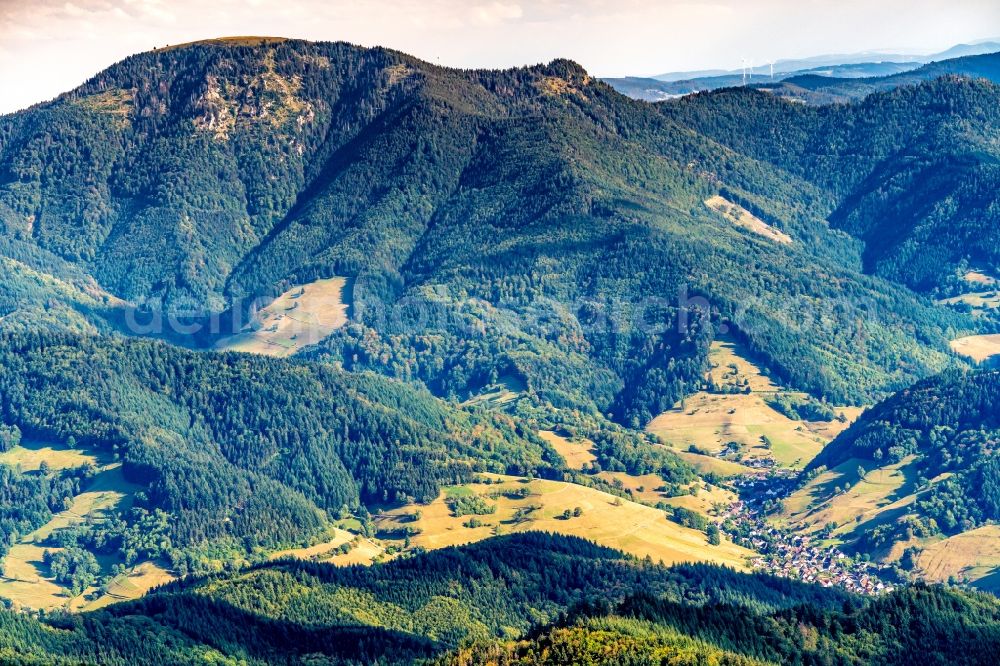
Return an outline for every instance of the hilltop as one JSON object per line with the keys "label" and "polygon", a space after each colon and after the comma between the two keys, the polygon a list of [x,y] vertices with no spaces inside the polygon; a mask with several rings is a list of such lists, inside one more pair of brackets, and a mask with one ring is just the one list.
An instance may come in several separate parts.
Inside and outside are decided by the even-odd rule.
{"label": "hilltop", "polygon": [[996,598],[947,590],[919,588],[864,602],[839,592],[760,575],[749,576],[706,565],[668,568],[638,561],[577,539],[531,533],[428,554],[374,568],[340,568],[314,563],[275,563],[232,574],[170,584],[145,598],[74,618],[55,615],[39,619],[0,610],[4,634],[3,659],[20,663],[125,662],[132,664],[197,663],[207,660],[265,664],[314,661],[330,664],[410,664],[427,658],[450,664],[565,663],[619,664],[626,659],[650,664],[672,659],[744,666],[795,662],[908,664],[915,660],[983,664],[1000,642],[996,629],[1000,612]]}

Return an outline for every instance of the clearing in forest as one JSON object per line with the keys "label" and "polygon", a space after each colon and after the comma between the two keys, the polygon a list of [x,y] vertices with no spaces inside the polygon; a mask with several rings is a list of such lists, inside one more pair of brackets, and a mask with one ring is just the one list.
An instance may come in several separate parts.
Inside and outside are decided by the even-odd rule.
{"label": "clearing in forest", "polygon": [[782,244],[792,244],[792,238],[783,232],[769,225],[742,207],[726,199],[720,195],[715,195],[704,201],[705,205],[714,211],[720,214],[736,226]]}
{"label": "clearing in forest", "polygon": [[962,337],[951,342],[951,349],[959,354],[972,359],[978,362],[982,362],[1000,354],[1000,334],[990,334]]}
{"label": "clearing in forest", "polygon": [[1000,284],[997,279],[983,271],[970,270],[963,277],[969,291],[958,295],[938,300],[937,304],[950,306],[965,305],[974,317],[982,317],[990,310],[1000,309]]}
{"label": "clearing in forest", "polygon": [[955,305],[961,303],[967,304],[974,314],[982,315],[985,310],[1000,308],[1000,291],[996,290],[990,291],[982,291],[967,293],[937,301],[938,304],[947,305]]}
{"label": "clearing in forest", "polygon": [[147,561],[116,577],[108,584],[106,593],[89,602],[79,610],[87,611],[99,609],[115,602],[136,599],[146,594],[151,589],[175,580],[175,576],[162,565],[158,563]]}
{"label": "clearing in forest", "polygon": [[731,468],[728,474],[739,473],[762,459],[773,459],[778,465],[801,469],[830,441],[853,421],[862,410],[855,408],[834,408],[838,418],[830,421],[796,421],[775,409],[766,401],[782,395],[796,399],[806,399],[804,394],[784,390],[750,361],[748,351],[737,342],[721,340],[713,342],[709,354],[710,369],[707,377],[711,390],[697,393],[680,402],[676,407],[654,418],[646,427],[647,431],[656,435],[667,444],[698,458],[691,461],[707,467],[706,457],[721,458],[723,462],[740,464],[742,468]]}
{"label": "clearing in forest", "polygon": [[592,451],[593,442],[584,438],[572,439],[563,436],[553,431],[543,430],[538,433],[541,438],[551,445],[554,450],[565,460],[568,468],[578,471],[598,460]]}
{"label": "clearing in forest", "polygon": [[[107,463],[89,452],[65,447],[26,443],[5,453],[1,462],[8,464],[20,464],[23,471],[36,473],[44,460],[52,472],[89,463],[97,465],[99,470],[84,490],[73,498],[67,509],[54,515],[49,522],[18,540],[0,563],[0,596],[16,603],[23,608],[40,609],[68,608],[74,610],[86,610],[118,600],[137,597],[152,587],[166,581],[170,575],[152,563],[141,564],[112,582],[107,595],[92,587],[72,598],[68,588],[56,582],[49,573],[42,559],[46,550],[61,550],[47,543],[50,536],[58,530],[90,520],[102,521],[109,510],[126,508],[139,487],[124,480],[120,463]],[[98,556],[102,568],[107,572],[117,559]]]}
{"label": "clearing in forest", "polygon": [[519,399],[526,392],[528,387],[523,380],[512,375],[506,375],[499,378],[496,383],[485,386],[479,392],[462,403],[463,406],[476,406],[494,409],[503,407]]}
{"label": "clearing in forest", "polygon": [[75,468],[91,464],[96,466],[100,463],[98,457],[84,451],[59,444],[47,444],[35,442],[24,442],[0,454],[0,463],[13,467],[18,468],[23,472],[34,472],[39,470],[43,462],[54,472],[59,470]]}
{"label": "clearing in forest", "polygon": [[970,270],[964,275],[964,279],[967,283],[975,285],[993,286],[998,284],[998,280],[984,271],[974,270]]}
{"label": "clearing in forest", "polygon": [[[683,527],[667,519],[663,511],[580,485],[547,480],[488,475],[495,483],[476,483],[458,487],[466,498],[473,494],[484,504],[495,508],[492,514],[454,516],[447,499],[455,496],[454,489],[447,489],[430,505],[412,505],[387,511],[375,518],[380,535],[399,541],[409,532],[412,545],[433,549],[479,541],[496,535],[533,530],[577,536],[641,557],[650,556],[653,560],[671,564],[683,562],[711,562],[745,569],[746,558],[753,553],[724,539],[719,546],[709,546],[704,532]],[[579,507],[579,516],[571,515]]]}
{"label": "clearing in forest", "polygon": [[352,285],[349,279],[342,277],[334,277],[295,287],[283,293],[265,307],[258,310],[250,322],[239,333],[219,340],[213,347],[218,351],[238,351],[276,357],[290,356],[305,347],[319,342],[344,325],[348,319]]}
{"label": "clearing in forest", "polygon": [[[356,564],[369,565],[380,559],[385,552],[385,546],[379,542],[340,528],[335,527],[331,531],[328,539],[320,543],[309,547],[283,550],[271,554],[268,559],[293,558],[320,561],[345,566]],[[346,548],[346,552],[342,552],[341,548]]]}

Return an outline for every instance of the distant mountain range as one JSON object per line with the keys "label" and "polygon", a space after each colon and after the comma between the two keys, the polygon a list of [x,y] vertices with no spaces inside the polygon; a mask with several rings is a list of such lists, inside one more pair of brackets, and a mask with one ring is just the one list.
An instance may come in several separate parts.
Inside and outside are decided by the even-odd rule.
{"label": "distant mountain range", "polygon": [[755,86],[783,97],[812,104],[824,104],[850,101],[864,97],[874,92],[891,90],[904,85],[912,85],[949,75],[985,79],[995,82],[1000,81],[1000,52],[980,55],[967,56],[929,63],[918,68],[885,76],[858,78],[822,75],[814,72],[804,72],[787,78],[777,83],[767,83]]}
{"label": "distant mountain range", "polygon": [[[893,76],[921,69],[923,65],[938,64],[945,61],[1000,52],[1000,40],[989,40],[970,44],[960,44],[939,53],[928,55],[889,53],[871,51],[852,54],[833,54],[797,59],[780,60],[770,63],[754,66],[745,71],[748,79],[744,80],[744,70],[705,70],[685,72],[671,72],[649,77],[626,77],[604,79],[617,90],[631,97],[648,101],[660,101],[688,94],[747,84],[768,86],[778,81],[808,76],[842,79],[867,79]],[[804,101],[826,102],[831,100],[810,98]],[[919,79],[935,78],[933,74]]]}

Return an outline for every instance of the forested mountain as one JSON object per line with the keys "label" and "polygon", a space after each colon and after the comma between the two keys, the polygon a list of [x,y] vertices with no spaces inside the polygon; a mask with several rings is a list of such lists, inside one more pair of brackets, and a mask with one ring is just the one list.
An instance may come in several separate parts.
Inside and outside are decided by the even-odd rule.
{"label": "forested mountain", "polygon": [[[950,76],[873,94],[853,104],[810,108],[755,89],[731,89],[656,105],[630,101],[568,60],[504,71],[446,70],[387,49],[265,38],[234,38],[162,49],[128,58],[58,99],[0,119],[0,497],[1,585],[59,584],[56,592],[99,605],[146,563],[178,579],[144,598],[79,615],[0,612],[0,661],[15,663],[408,663],[425,658],[447,663],[981,663],[999,648],[1000,605],[992,598],[919,586],[865,601],[839,589],[697,565],[667,568],[582,541],[528,532],[523,517],[548,511],[529,496],[588,490],[543,519],[595,526],[630,497],[637,531],[669,516],[688,539],[662,551],[671,562],[722,545],[737,564],[798,548],[723,488],[722,469],[792,486],[770,454],[723,461],[697,444],[679,453],[642,427],[698,391],[721,420],[694,433],[743,427],[761,452],[791,447],[733,416],[738,409],[782,410],[802,445],[795,468],[848,422],[846,404],[868,404],[934,374],[872,408],[808,466],[806,482],[824,466],[910,464],[920,491],[900,520],[871,530],[871,546],[890,547],[920,531],[937,537],[1000,519],[1000,373],[966,368],[947,343],[998,324],[932,302],[973,268],[984,284],[1000,274],[1000,88],[988,81]],[[283,359],[217,350],[265,300],[275,321],[299,316],[319,283],[336,292],[336,321],[316,344],[299,341]],[[268,559],[278,550],[329,561],[366,545],[389,562],[366,568]],[[722,540],[730,522],[753,518],[745,549]],[[391,546],[370,540],[382,527],[403,533]],[[729,367],[708,367],[713,341]],[[509,512],[483,524],[503,499]],[[425,551],[477,538],[480,544]]]}
{"label": "forested mountain", "polygon": [[[823,97],[822,82],[830,84],[844,84],[854,79],[864,79],[879,78],[911,71],[920,67],[920,63],[913,61],[856,63],[801,66],[795,69],[775,70],[773,77],[768,67],[754,68],[750,76],[745,79],[742,71],[724,72],[690,78],[673,78],[669,80],[639,77],[608,78],[602,79],[620,93],[635,99],[656,102],[696,93],[746,85],[769,90],[786,97],[805,100],[811,103],[819,103],[831,101]],[[815,80],[820,92],[812,95],[793,83],[804,79],[810,81]],[[838,97],[833,100],[842,100]]]}
{"label": "forested mountain", "polygon": [[[665,567],[638,561],[576,539],[532,533],[431,553],[370,568],[343,568],[299,562],[269,564],[239,573],[172,584],[140,600],[77,616],[51,615],[42,620],[0,611],[0,657],[7,663],[142,664],[228,662],[255,664],[323,663],[328,664],[409,664],[421,658],[439,658],[442,663],[639,663],[720,663],[724,664],[803,663],[844,664],[987,663],[999,643],[1000,606],[995,598],[930,588],[901,591],[877,600],[862,601],[844,593],[761,575],[746,575],[708,566]],[[457,647],[474,640],[475,647]]]}
{"label": "forested mountain", "polygon": [[[978,128],[992,126],[997,91],[989,85],[950,80],[872,99],[863,123],[852,109],[804,110],[755,92],[735,91],[658,108],[625,99],[569,61],[509,71],[448,71],[388,50],[282,40],[243,39],[194,44],[131,57],[55,101],[0,120],[0,219],[12,280],[3,285],[4,327],[28,320],[83,330],[124,329],[122,312],[134,306],[201,313],[241,307],[242,297],[275,294],[293,284],[338,274],[353,278],[353,321],[316,352],[351,369],[368,369],[425,382],[438,395],[464,397],[495,377],[513,376],[551,402],[612,414],[619,422],[638,427],[700,385],[708,343],[722,324],[744,338],[775,374],[797,387],[842,403],[870,400],[944,367],[950,361],[946,341],[973,321],[939,309],[861,268],[913,285],[935,281],[907,263],[911,254],[938,267],[951,258],[916,230],[903,258],[880,258],[887,243],[875,221],[934,208],[913,220],[978,227],[993,197],[990,147]],[[904,132],[946,150],[935,187],[919,187],[920,202],[899,188],[921,178],[925,157],[886,154]],[[740,227],[703,202],[718,194],[791,239],[783,244]],[[978,236],[969,252],[993,265],[988,236]],[[854,126],[872,148],[855,155]],[[730,136],[738,129],[754,139],[751,147]],[[829,226],[828,218],[866,244]]]}
{"label": "forested mountain", "polygon": [[862,548],[875,549],[914,538],[957,534],[1000,519],[1000,371],[992,370],[969,373],[949,373],[923,381],[893,396],[865,412],[860,419],[822,451],[810,464],[809,468],[834,467],[850,460],[874,463],[875,468],[908,460],[920,494],[912,505],[895,519],[870,531]]}
{"label": "forested mountain", "polygon": [[[0,416],[6,432],[27,440],[64,443],[120,461],[126,480],[138,485],[132,508],[122,506],[119,519],[59,532],[59,545],[81,545],[93,551],[119,555],[127,562],[164,557],[185,570],[200,568],[199,550],[214,545],[232,549],[237,561],[265,549],[304,544],[323,533],[335,514],[367,503],[438,497],[441,485],[471,480],[475,471],[553,474],[559,457],[523,425],[503,415],[452,408],[424,391],[370,374],[348,373],[320,363],[307,364],[242,354],[201,354],[156,342],[50,334],[10,334],[0,339]],[[69,470],[54,480],[1,467],[6,481],[0,497],[0,550],[48,521],[94,469]]]}
{"label": "forested mountain", "polygon": [[944,77],[922,85],[871,96],[855,105],[809,108],[793,105],[754,91],[736,90],[694,97],[659,107],[664,113],[735,150],[809,182],[835,202],[828,215],[831,226],[845,231],[864,242],[864,270],[924,292],[951,282],[964,261],[1000,273],[996,219],[1000,216],[998,154],[995,137],[1000,127],[999,87],[990,82]]}
{"label": "forested mountain", "polygon": [[536,665],[578,663],[615,665],[626,664],[698,663],[747,666],[759,664],[879,664],[948,663],[976,665],[991,662],[998,643],[996,599],[983,595],[967,595],[931,588],[902,590],[858,608],[847,604],[843,610],[820,612],[807,606],[774,613],[756,613],[726,605],[708,605],[698,608],[637,595],[615,608],[588,609],[569,621],[538,631],[526,641],[477,645],[440,660],[440,664]]}
{"label": "forested mountain", "polygon": [[889,91],[902,86],[913,85],[948,75],[987,79],[995,83],[1000,82],[1000,53],[995,53],[999,45],[994,42],[977,45],[961,45],[930,57],[895,55],[883,60],[876,54],[867,54],[861,57],[835,56],[775,63],[773,73],[768,65],[742,70],[698,73],[694,76],[668,75],[653,78],[631,77],[603,79],[622,94],[633,98],[654,102],[681,96],[739,86],[746,86],[767,91],[781,97],[814,105],[850,102],[861,99],[875,92]]}

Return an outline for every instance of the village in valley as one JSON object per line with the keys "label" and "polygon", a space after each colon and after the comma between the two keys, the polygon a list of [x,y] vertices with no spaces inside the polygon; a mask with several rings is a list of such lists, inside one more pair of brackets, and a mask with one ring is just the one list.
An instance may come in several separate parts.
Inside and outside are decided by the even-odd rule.
{"label": "village in valley", "polygon": [[794,487],[795,475],[755,474],[738,478],[732,481],[742,496],[720,514],[721,528],[736,543],[760,553],[749,562],[753,569],[779,576],[830,587],[841,587],[850,592],[863,595],[876,595],[891,592],[894,586],[879,579],[879,568],[871,563],[851,558],[845,552],[831,545],[823,545],[822,540],[805,534],[796,534],[767,520],[767,507],[783,497]]}

